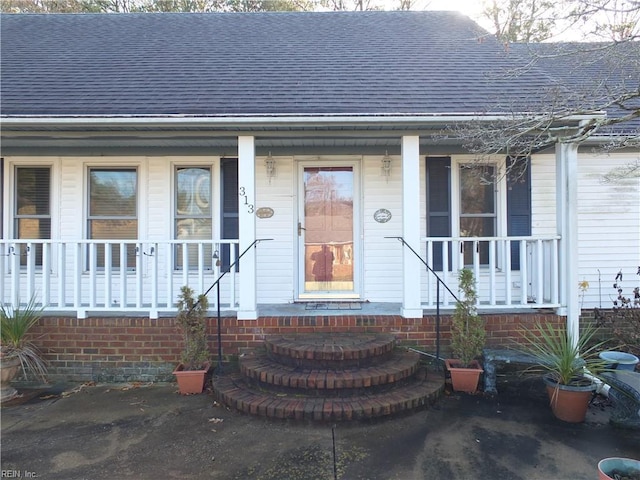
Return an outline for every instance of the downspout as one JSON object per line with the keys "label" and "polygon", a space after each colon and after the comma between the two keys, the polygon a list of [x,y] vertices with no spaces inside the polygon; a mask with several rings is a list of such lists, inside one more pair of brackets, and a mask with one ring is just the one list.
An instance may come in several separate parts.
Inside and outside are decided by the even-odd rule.
{"label": "downspout", "polygon": [[556,190],[557,231],[560,236],[559,268],[560,282],[560,303],[566,307],[558,310],[558,315],[566,315],[567,331],[575,347],[579,341],[579,319],[580,315],[578,269],[578,235],[577,160],[578,143],[559,143],[556,146]]}
{"label": "downspout", "polygon": [[595,383],[596,387],[596,393],[607,397],[609,396],[610,386],[597,377],[593,375],[586,369],[584,372],[584,377]]}

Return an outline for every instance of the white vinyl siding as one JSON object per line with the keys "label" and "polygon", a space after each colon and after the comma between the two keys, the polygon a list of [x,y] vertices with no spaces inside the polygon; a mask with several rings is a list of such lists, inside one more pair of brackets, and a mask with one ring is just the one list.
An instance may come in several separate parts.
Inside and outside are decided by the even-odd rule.
{"label": "white vinyl siding", "polygon": [[276,176],[269,179],[266,174],[265,157],[256,157],[256,209],[269,208],[273,210],[273,216],[269,218],[260,218],[256,216],[256,238],[261,239],[268,238],[273,240],[260,243],[256,249],[257,269],[257,302],[266,304],[291,303],[294,298],[297,258],[297,235],[295,215],[296,203],[295,165],[292,157],[280,157],[274,156],[276,172]]}
{"label": "white vinyl siding", "polygon": [[636,275],[640,260],[640,177],[622,179],[609,183],[603,181],[603,175],[615,170],[619,170],[640,160],[638,154],[615,153],[611,154],[579,152],[578,206],[579,280],[590,282],[584,300],[585,305],[611,307],[614,294],[613,283],[617,273],[621,270],[623,274],[622,286],[625,294],[630,295],[633,288],[640,284],[640,277]]}
{"label": "white vinyl siding", "polygon": [[[389,178],[382,175],[381,166],[383,155],[377,156],[365,156],[362,163],[363,177],[363,216],[364,238],[362,251],[364,256],[363,273],[364,299],[374,302],[400,302],[402,298],[402,271],[403,245],[397,240],[384,237],[402,236],[402,169],[400,156],[391,156],[391,169]],[[375,222],[374,213],[380,209],[387,209],[391,214],[391,219],[385,223]],[[414,208],[421,208],[418,204]]]}
{"label": "white vinyl siding", "polygon": [[531,190],[532,200],[532,236],[547,236],[557,234],[556,221],[556,184],[555,155],[533,155],[531,161],[532,174],[531,178],[532,186]]}

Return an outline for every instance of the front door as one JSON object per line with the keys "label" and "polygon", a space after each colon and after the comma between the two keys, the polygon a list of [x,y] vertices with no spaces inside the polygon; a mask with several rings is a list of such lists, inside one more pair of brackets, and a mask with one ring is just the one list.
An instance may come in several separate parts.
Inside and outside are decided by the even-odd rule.
{"label": "front door", "polygon": [[299,246],[299,298],[359,298],[358,291],[357,266],[359,260],[357,238],[354,234],[358,209],[356,203],[359,197],[356,172],[357,164],[315,164],[300,163],[300,176],[301,180],[298,230]]}

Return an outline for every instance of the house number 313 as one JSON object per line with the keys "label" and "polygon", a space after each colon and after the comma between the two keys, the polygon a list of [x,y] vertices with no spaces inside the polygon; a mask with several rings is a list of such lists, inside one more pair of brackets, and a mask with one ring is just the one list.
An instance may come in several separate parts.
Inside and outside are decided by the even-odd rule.
{"label": "house number 313", "polygon": [[244,198],[244,204],[247,208],[248,213],[252,214],[255,212],[255,208],[253,204],[249,203],[247,194],[246,193],[245,187],[240,187],[239,190],[239,196],[243,198]]}

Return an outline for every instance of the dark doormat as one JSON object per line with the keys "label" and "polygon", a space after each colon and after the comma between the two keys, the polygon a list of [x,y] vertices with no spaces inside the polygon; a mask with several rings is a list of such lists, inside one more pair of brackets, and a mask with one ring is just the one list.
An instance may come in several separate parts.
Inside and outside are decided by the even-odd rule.
{"label": "dark doormat", "polygon": [[305,305],[305,310],[361,310],[362,306],[361,302],[306,302]]}

